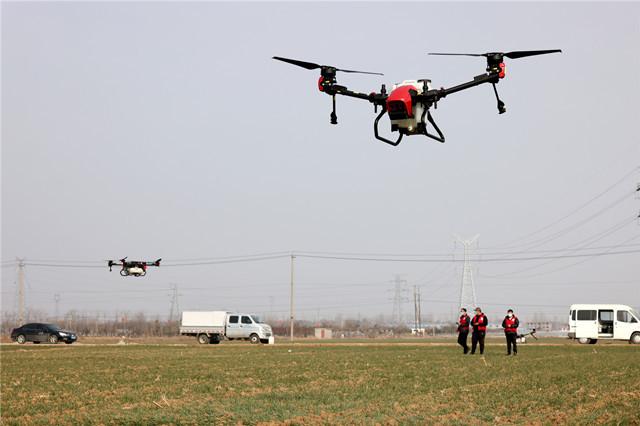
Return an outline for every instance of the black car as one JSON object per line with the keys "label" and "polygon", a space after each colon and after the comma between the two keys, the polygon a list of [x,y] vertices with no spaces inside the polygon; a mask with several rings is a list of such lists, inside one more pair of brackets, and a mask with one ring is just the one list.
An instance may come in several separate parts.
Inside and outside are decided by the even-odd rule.
{"label": "black car", "polygon": [[77,340],[77,336],[74,332],[63,330],[59,327],[53,324],[33,323],[29,323],[12,330],[11,335],[11,339],[19,344],[23,344],[29,341],[36,343],[46,342],[55,344],[61,341],[67,344],[71,344]]}

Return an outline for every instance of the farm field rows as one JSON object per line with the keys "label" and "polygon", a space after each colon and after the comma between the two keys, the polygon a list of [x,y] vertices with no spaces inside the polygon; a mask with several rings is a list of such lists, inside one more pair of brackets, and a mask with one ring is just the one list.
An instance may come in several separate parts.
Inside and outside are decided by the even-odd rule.
{"label": "farm field rows", "polygon": [[399,424],[560,423],[615,423],[640,424],[640,347],[629,345],[579,345],[559,339],[551,339],[557,343],[523,344],[518,357],[506,357],[500,340],[492,340],[484,357],[463,355],[455,345],[414,343],[344,343],[338,344],[282,343],[272,346],[229,344],[198,346],[189,344],[73,345],[6,345],[1,346],[2,424],[202,424],[313,423]]}

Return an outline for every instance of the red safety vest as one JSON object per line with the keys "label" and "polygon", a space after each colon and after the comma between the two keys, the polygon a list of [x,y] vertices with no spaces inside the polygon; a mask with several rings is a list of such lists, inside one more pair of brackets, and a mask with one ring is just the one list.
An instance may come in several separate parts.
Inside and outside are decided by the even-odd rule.
{"label": "red safety vest", "polygon": [[517,332],[517,328],[516,323],[517,319],[515,315],[510,318],[509,317],[505,318],[505,332],[513,332],[513,333]]}
{"label": "red safety vest", "polygon": [[465,314],[465,315],[460,316],[459,320],[459,324],[458,331],[468,331],[469,329],[469,316]]}
{"label": "red safety vest", "polygon": [[472,324],[476,325],[476,327],[475,327],[477,331],[486,331],[487,328],[486,323],[486,318],[483,312],[482,314],[478,315],[477,314],[473,317]]}

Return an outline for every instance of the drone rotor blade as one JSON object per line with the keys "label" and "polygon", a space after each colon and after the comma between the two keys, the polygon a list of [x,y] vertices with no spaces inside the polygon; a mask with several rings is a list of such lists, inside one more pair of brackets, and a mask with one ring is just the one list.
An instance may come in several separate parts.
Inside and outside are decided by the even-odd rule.
{"label": "drone rotor blade", "polygon": [[428,53],[428,55],[432,55],[449,56],[469,56],[476,57],[485,56],[485,54],[479,54],[459,53]]}
{"label": "drone rotor blade", "polygon": [[511,59],[515,59],[524,57],[540,55],[554,53],[558,53],[562,51],[559,49],[555,49],[551,50],[543,50],[521,51],[515,51],[504,53],[504,56]]}
{"label": "drone rotor blade", "polygon": [[301,67],[309,70],[327,68],[335,68],[335,71],[339,71],[347,73],[355,73],[377,75],[383,75],[382,73],[362,71],[355,70],[341,69],[325,65],[322,65],[314,63],[292,59],[275,56],[274,55],[273,59],[281,61]]}
{"label": "drone rotor blade", "polygon": [[274,55],[273,59],[281,61],[301,67],[310,70],[321,68],[322,66],[318,64],[303,61],[292,59],[275,56]]}
{"label": "drone rotor blade", "polygon": [[361,74],[378,75],[384,75],[383,73],[373,72],[362,71],[352,70],[340,69],[336,69],[336,71],[339,71],[347,73],[357,73]]}

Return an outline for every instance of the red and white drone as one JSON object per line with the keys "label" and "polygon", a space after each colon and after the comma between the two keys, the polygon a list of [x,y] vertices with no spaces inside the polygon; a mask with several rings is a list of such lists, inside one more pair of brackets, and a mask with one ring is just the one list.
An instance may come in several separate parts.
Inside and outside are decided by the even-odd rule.
{"label": "red and white drone", "polygon": [[162,259],[158,259],[154,261],[127,261],[127,256],[118,261],[110,260],[106,261],[110,271],[112,271],[112,266],[121,266],[120,275],[123,276],[128,276],[141,277],[146,275],[147,271],[147,267],[152,266],[159,267]]}
{"label": "red and white drone", "polygon": [[[366,100],[373,104],[375,113],[380,106],[381,111],[377,116],[374,123],[374,134],[377,139],[394,146],[400,143],[404,135],[423,135],[443,143],[446,139],[436,124],[430,112],[431,107],[437,108],[437,102],[448,95],[486,83],[492,84],[497,101],[498,110],[500,114],[506,112],[505,104],[499,98],[496,85],[505,75],[504,57],[511,59],[560,52],[560,49],[548,50],[496,52],[480,54],[429,53],[434,55],[469,56],[485,57],[487,62],[486,73],[474,77],[472,81],[467,82],[448,88],[433,89],[430,80],[426,79],[414,80],[407,80],[393,86],[391,92],[387,93],[384,83],[379,93],[373,92],[369,94],[356,92],[337,84],[336,75],[337,71],[352,73],[383,75],[379,73],[340,69],[336,67],[318,64],[280,57],[272,57],[274,59],[302,67],[309,70],[320,69],[320,78],[318,82],[318,90],[332,97],[333,107],[330,117],[331,124],[337,124],[335,95],[341,95]],[[396,141],[392,141],[380,135],[378,129],[379,120],[387,112],[391,123],[391,131],[400,133]],[[430,133],[427,127],[427,123],[432,125],[438,135]]]}

